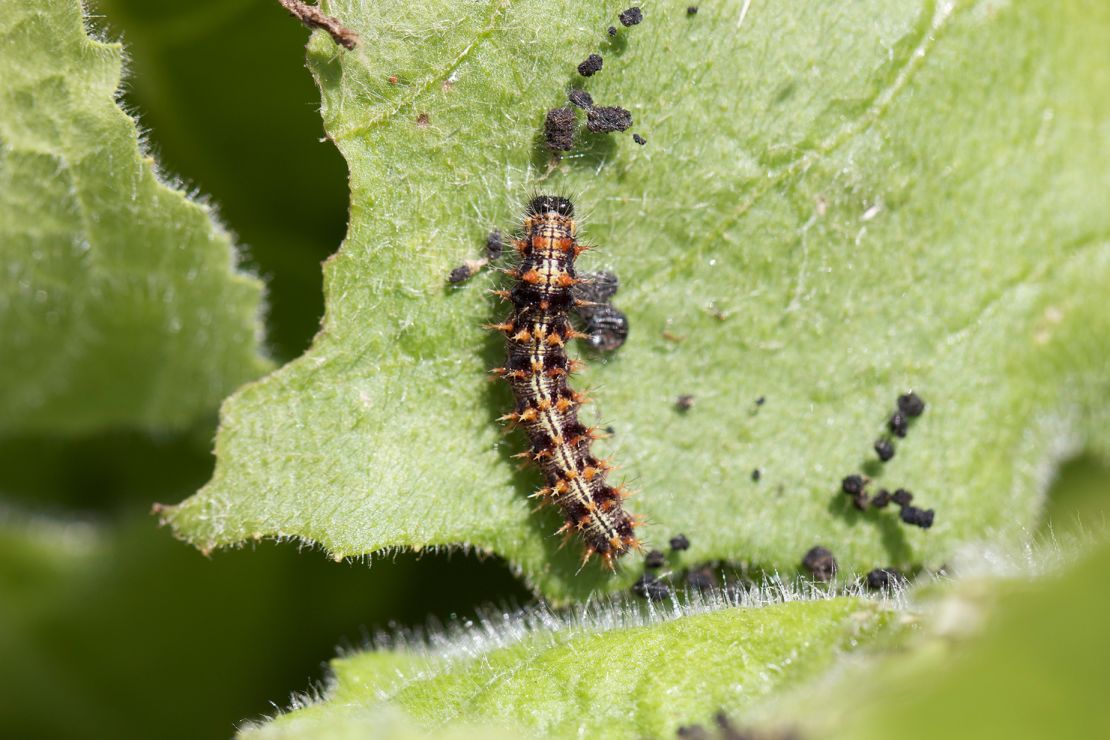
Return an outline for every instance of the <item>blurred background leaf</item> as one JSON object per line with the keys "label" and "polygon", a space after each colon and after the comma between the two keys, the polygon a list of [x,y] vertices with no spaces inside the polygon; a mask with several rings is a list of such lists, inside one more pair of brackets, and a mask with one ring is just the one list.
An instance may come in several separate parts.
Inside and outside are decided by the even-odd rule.
{"label": "blurred background leaf", "polygon": [[[818,738],[1010,738],[1026,740],[1049,737],[1079,740],[1106,736],[1110,729],[1110,713],[1103,698],[1110,683],[1110,670],[1103,659],[1110,645],[1103,623],[1110,599],[1105,573],[1110,563],[1104,528],[1098,536],[1065,537],[1060,543],[1045,539],[1022,551],[989,550],[965,553],[965,565],[979,562],[958,580],[937,582],[918,589],[912,627],[884,651],[863,651],[841,663],[836,671],[766,705],[753,720],[755,726],[789,728],[798,736]],[[1103,497],[1109,494],[1104,478]]]}
{"label": "blurred background leaf", "polygon": [[316,554],[270,544],[205,560],[155,528],[145,515],[123,516],[110,523],[34,519],[10,512],[0,512],[0,689],[0,723],[6,737],[157,737],[174,738],[229,737],[239,721],[273,712],[274,704],[285,704],[291,692],[323,677],[323,661],[340,644],[358,646],[370,630],[393,623],[422,624],[430,617],[446,621],[474,616],[474,604],[516,594],[510,574],[497,564],[430,556],[420,561],[409,555],[370,569],[361,564],[339,567]]}
{"label": "blurred background leaf", "polygon": [[0,288],[0,435],[85,433],[123,426],[160,429],[184,427],[215,407],[232,389],[260,375],[270,364],[260,355],[262,283],[234,269],[233,244],[205,208],[157,180],[153,163],[140,152],[135,124],[114,102],[121,68],[121,47],[87,38],[78,4],[59,2],[29,4],[6,0],[0,8],[0,162],[0,242],[4,265]]}
{"label": "blurred background leaf", "polygon": [[[1001,585],[976,641],[966,640],[966,634],[946,635],[907,654],[889,657],[867,676],[868,689],[862,696],[856,685],[850,693],[860,699],[851,712],[831,713],[822,719],[827,730],[814,736],[859,740],[897,737],[909,740],[931,738],[1068,738],[1076,740],[1110,736],[1110,708],[1105,700],[1110,683],[1110,633],[1105,628],[1105,616],[1110,608],[1110,547],[1103,546],[1060,576],[1041,582],[1012,582]],[[955,632],[968,629],[964,624],[955,626]]]}
{"label": "blurred background leaf", "polygon": [[324,135],[319,115],[319,94],[305,70],[303,44],[309,34],[273,0],[166,0],[152,4],[143,0],[97,0],[94,7],[104,14],[104,27],[125,40],[130,60],[126,99],[137,111],[163,166],[209,196],[245,248],[246,265],[258,271],[267,283],[269,341],[276,357],[287,361],[303,352],[317,328],[323,308],[320,263],[337,249],[345,231],[348,197],[345,166],[334,146],[321,141]]}

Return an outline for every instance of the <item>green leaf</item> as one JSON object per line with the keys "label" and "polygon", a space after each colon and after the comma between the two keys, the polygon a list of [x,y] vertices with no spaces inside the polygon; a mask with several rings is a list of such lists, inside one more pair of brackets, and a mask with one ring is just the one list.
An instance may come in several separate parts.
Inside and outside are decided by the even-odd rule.
{"label": "green leaf", "polygon": [[960,738],[1003,737],[1021,740],[1049,737],[1083,739],[1110,735],[1110,714],[1104,701],[1110,682],[1110,668],[1105,660],[1110,644],[1104,620],[1110,603],[1106,574],[1110,564],[1110,546],[1104,543],[1052,576],[1038,579],[971,579],[956,583],[929,607],[922,633],[898,650],[840,672],[836,681],[813,692],[799,693],[794,703],[785,705],[781,715],[806,736],[838,738]]}
{"label": "green leaf", "polygon": [[[874,635],[890,615],[878,602],[843,597],[731,608],[722,602],[668,607],[647,616],[626,603],[598,606],[577,618],[540,611],[463,630],[451,637],[433,636],[430,645],[403,643],[334,660],[332,685],[323,701],[299,708],[244,736],[261,738],[361,736],[378,731],[382,718],[398,712],[425,732],[463,725],[479,725],[548,737],[670,737],[691,718],[706,718],[718,711],[740,712],[771,694],[825,669],[840,652]],[[775,597],[754,590],[756,601]]]}
{"label": "green leaf", "polygon": [[0,281],[0,433],[81,433],[108,427],[180,428],[217,405],[232,389],[262,373],[269,365],[259,353],[262,329],[260,318],[261,282],[235,270],[233,244],[206,206],[165,185],[156,174],[153,161],[141,153],[135,123],[113,102],[120,82],[122,47],[91,40],[85,33],[80,2],[70,0],[29,3],[0,1],[0,233],[5,268]]}
{"label": "green leaf", "polygon": [[[985,627],[983,641],[945,659],[939,650],[913,667],[926,670],[890,683],[856,719],[860,722],[842,728],[842,738],[889,737],[894,727],[901,738],[1001,736],[1012,738],[1086,738],[1110,735],[1110,714],[1104,701],[1110,682],[1110,667],[1104,659],[1110,649],[1110,639],[1103,619],[1110,605],[1110,594],[1105,577],[1110,564],[1110,548],[1104,547],[1062,577],[1049,583],[1017,586],[999,602],[997,616]],[[928,723],[904,723],[906,716],[929,717]],[[942,663],[950,672],[937,669]]]}
{"label": "green leaf", "polygon": [[[320,543],[336,558],[386,550],[464,545],[509,559],[544,594],[559,601],[629,584],[634,567],[613,578],[595,566],[578,573],[578,552],[558,549],[556,513],[533,514],[527,496],[539,481],[509,460],[523,441],[502,436],[494,420],[512,404],[506,390],[483,379],[504,350],[479,324],[505,314],[484,292],[499,281],[490,272],[455,291],[444,286],[450,268],[480,253],[488,229],[512,226],[529,191],[572,192],[585,219],[584,237],[602,248],[582,258],[581,269],[612,268],[623,280],[617,303],[631,317],[631,337],[614,357],[594,362],[578,381],[597,399],[596,420],[616,430],[605,447],[640,494],[629,505],[651,522],[645,537],[656,545],[681,532],[693,542],[686,563],[722,558],[790,570],[816,542],[831,547],[846,572],[893,564],[940,563],[959,542],[987,537],[1021,537],[1035,522],[1054,463],[1080,447],[1110,453],[1109,316],[1103,306],[1109,271],[1110,99],[1103,95],[1110,9],[1078,1],[1008,6],[971,3],[804,2],[781,5],[723,1],[688,17],[684,8],[648,4],[643,24],[605,36],[623,3],[491,3],[327,3],[324,7],[362,35],[361,47],[349,54],[316,33],[308,57],[322,90],[324,124],[351,168],[351,223],[345,247],[325,266],[326,320],[310,352],[225,405],[215,476],[205,488],[167,515],[177,532],[204,549],[272,535]],[[580,134],[578,150],[556,162],[537,144],[545,110],[563,103],[569,84],[588,88],[596,102],[630,108],[646,146],[622,136]],[[864,469],[887,488],[907,487],[937,518],[929,532],[903,526],[892,510],[857,513],[838,491],[841,477]],[[889,464],[879,467],[871,450],[899,393],[912,388],[929,404]],[[606,57],[603,71],[586,81],[575,74],[576,63],[595,50]],[[689,392],[697,401],[687,414],[676,412],[674,398]]]}

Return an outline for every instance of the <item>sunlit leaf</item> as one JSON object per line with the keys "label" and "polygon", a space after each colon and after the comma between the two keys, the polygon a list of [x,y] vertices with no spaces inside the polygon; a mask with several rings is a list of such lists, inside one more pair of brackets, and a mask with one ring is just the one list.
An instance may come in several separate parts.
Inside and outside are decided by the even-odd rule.
{"label": "sunlit leaf", "polygon": [[[426,733],[462,725],[488,725],[549,737],[672,737],[680,726],[720,711],[737,712],[828,667],[840,652],[865,640],[885,623],[888,612],[877,602],[845,597],[754,606],[729,606],[724,602],[683,607],[664,605],[650,617],[627,605],[603,605],[578,618],[541,612],[470,627],[451,637],[434,636],[430,644],[405,644],[335,659],[330,689],[322,701],[292,711],[245,737],[274,738],[356,736],[356,731],[373,734],[387,711],[399,712]],[[764,591],[753,600],[774,597]]]}
{"label": "sunlit leaf", "polygon": [[[309,353],[225,405],[214,479],[168,516],[180,534],[205,549],[265,536],[296,537],[321,544],[336,557],[406,548],[466,545],[498,553],[552,599],[582,598],[594,589],[627,587],[636,568],[613,577],[594,567],[579,571],[576,547],[558,551],[557,513],[533,514],[527,496],[539,482],[509,459],[523,441],[502,435],[495,421],[512,403],[505,389],[483,379],[504,351],[479,325],[504,313],[484,292],[499,280],[490,272],[455,290],[444,285],[452,266],[480,254],[488,229],[512,226],[529,191],[571,192],[585,217],[584,236],[602,248],[581,258],[582,269],[612,268],[623,282],[617,301],[632,321],[628,343],[608,360],[595,360],[577,382],[592,389],[598,423],[615,428],[608,450],[638,494],[629,505],[650,520],[645,536],[656,546],[681,531],[693,542],[685,562],[727,559],[792,570],[812,544],[830,546],[846,571],[944,560],[957,542],[1020,535],[1035,523],[1052,465],[1079,447],[1107,453],[1110,244],[1110,99],[1105,95],[1108,10],[1090,3],[755,3],[733,0],[699,8],[647,3],[643,24],[606,35],[623,3],[329,2],[324,7],[362,35],[360,48],[348,53],[317,33],[308,56],[322,91],[324,123],[351,170],[351,224],[345,247],[324,269],[328,317]],[[585,86],[598,104],[628,107],[646,146],[626,136],[580,135],[578,149],[555,162],[539,144],[545,110],[563,103],[569,85]],[[839,490],[840,478],[862,470],[876,479],[870,490],[908,488],[937,518],[928,532],[901,524],[895,507],[859,514]],[[872,451],[899,394],[913,388],[928,404],[884,467]],[[591,51],[604,55],[604,69],[586,81],[574,68]],[[674,408],[679,394],[692,394],[696,405],[684,414]]]}

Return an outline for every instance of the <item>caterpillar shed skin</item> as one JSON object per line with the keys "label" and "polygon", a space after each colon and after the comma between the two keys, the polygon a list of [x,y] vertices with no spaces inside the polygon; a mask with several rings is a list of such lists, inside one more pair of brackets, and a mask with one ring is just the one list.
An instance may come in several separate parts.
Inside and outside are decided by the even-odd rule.
{"label": "caterpillar shed skin", "polygon": [[566,355],[567,341],[588,336],[573,330],[568,314],[579,302],[572,289],[582,281],[576,276],[574,260],[586,248],[578,243],[573,206],[565,197],[539,196],[533,199],[525,216],[523,238],[514,242],[521,259],[519,266],[509,273],[517,280],[511,291],[501,293],[513,304],[513,313],[504,323],[493,326],[507,338],[507,365],[494,371],[508,380],[516,400],[516,410],[502,418],[521,426],[529,438],[530,450],[522,455],[536,461],[548,483],[536,495],[559,506],[566,521],[560,532],[578,532],[586,548],[584,562],[597,553],[611,569],[616,558],[641,545],[633,532],[638,523],[623,509],[622,500],[627,494],[606,482],[609,465],[591,454],[592,440],[601,435],[578,422],[578,408],[587,400],[568,386],[568,378],[577,364]]}

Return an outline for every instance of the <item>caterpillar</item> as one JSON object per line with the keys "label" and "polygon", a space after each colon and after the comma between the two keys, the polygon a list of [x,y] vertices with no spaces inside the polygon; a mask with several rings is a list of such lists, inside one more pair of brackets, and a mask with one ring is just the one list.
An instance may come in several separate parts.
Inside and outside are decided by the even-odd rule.
{"label": "caterpillar", "polygon": [[569,340],[590,338],[572,327],[569,315],[575,309],[588,307],[590,302],[579,295],[586,279],[576,276],[575,259],[589,248],[578,242],[573,203],[563,196],[538,195],[530,201],[523,222],[523,236],[512,243],[521,258],[517,266],[504,271],[516,280],[511,290],[494,291],[512,304],[512,313],[504,322],[488,327],[505,335],[507,348],[506,365],[491,372],[507,380],[516,400],[515,409],[499,419],[524,429],[531,446],[518,456],[533,460],[542,471],[547,484],[532,496],[560,507],[565,521],[556,534],[579,534],[585,547],[583,566],[596,553],[612,571],[616,558],[642,545],[632,530],[641,524],[625,511],[622,502],[629,494],[623,487],[609,485],[606,480],[611,464],[592,455],[591,442],[605,434],[579,423],[578,410],[588,399],[568,386],[568,378],[581,364],[567,356],[566,345]]}

